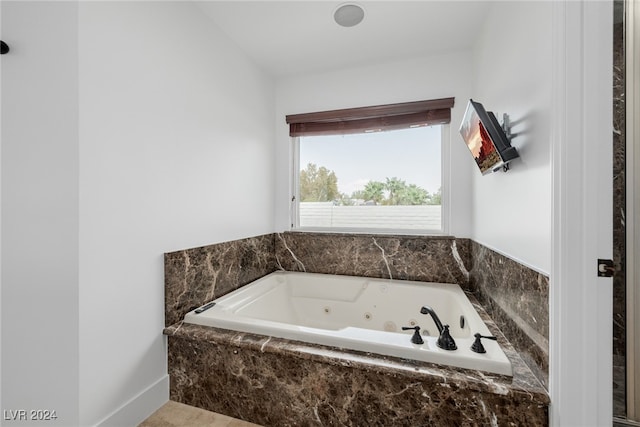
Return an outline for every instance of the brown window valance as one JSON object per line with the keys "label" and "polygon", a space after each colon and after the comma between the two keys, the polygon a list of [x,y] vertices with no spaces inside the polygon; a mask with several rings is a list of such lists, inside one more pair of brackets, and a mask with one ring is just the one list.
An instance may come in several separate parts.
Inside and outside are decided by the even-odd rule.
{"label": "brown window valance", "polygon": [[286,121],[290,126],[290,136],[294,137],[301,136],[308,136],[361,133],[369,131],[380,131],[407,128],[407,127],[450,123],[451,117],[451,109],[454,104],[454,97],[432,100],[420,101],[355,108],[289,115],[286,116]]}

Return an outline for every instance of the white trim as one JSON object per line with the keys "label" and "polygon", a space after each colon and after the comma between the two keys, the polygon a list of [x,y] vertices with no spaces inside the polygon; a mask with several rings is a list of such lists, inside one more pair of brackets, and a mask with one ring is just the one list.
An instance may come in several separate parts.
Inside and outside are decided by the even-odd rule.
{"label": "white trim", "polygon": [[[2,127],[2,102],[0,102],[0,161],[0,165],[2,165],[2,156],[1,154],[3,150],[2,143],[2,137],[1,133]],[[0,244],[0,296],[2,294],[2,249],[2,244]],[[3,353],[2,348],[2,344],[1,333],[0,335],[0,378],[2,378],[2,355]],[[2,72],[1,59],[0,62],[0,101],[2,100]],[[2,210],[0,207],[0,243],[2,243]],[[1,178],[2,174],[0,172],[0,206],[2,199],[2,182]],[[2,305],[0,302],[0,331],[2,330],[1,325],[2,313],[1,309]],[[0,385],[0,402],[3,402],[2,397],[2,388]],[[0,19],[0,34],[2,34],[2,19]]]}
{"label": "white trim", "polygon": [[290,230],[299,229],[299,176],[300,166],[299,162],[300,158],[299,151],[300,153],[300,137],[291,137],[292,148],[291,153],[292,153],[290,174],[291,178],[291,191],[289,196],[290,210],[289,208],[290,216]]}
{"label": "white trim", "polygon": [[626,288],[626,344],[627,352],[626,362],[627,384],[626,394],[627,404],[627,418],[631,420],[640,421],[640,363],[640,327],[637,326],[640,321],[640,249],[640,195],[635,190],[640,188],[640,150],[637,143],[640,139],[640,77],[640,57],[637,53],[640,48],[640,4],[636,1],[627,1],[625,23],[626,59],[626,187],[627,200],[626,205]]}
{"label": "white trim", "polygon": [[446,235],[450,232],[451,216],[451,176],[452,172],[451,163],[451,146],[453,142],[451,139],[451,126],[450,125],[442,125],[441,130],[441,230],[439,230],[442,234]]}
{"label": "white trim", "polygon": [[563,1],[553,3],[552,160],[553,219],[552,224],[552,259],[550,283],[550,426],[595,426],[612,425],[612,327],[612,278],[597,278],[597,258],[612,258],[612,90],[612,2]]}
{"label": "white trim", "polygon": [[165,375],[153,384],[131,399],[94,426],[99,427],[110,427],[137,426],[152,414],[169,400],[169,376]]}
{"label": "white trim", "polygon": [[337,227],[299,227],[290,231],[297,232],[314,232],[331,234],[329,233],[341,234],[339,233],[360,234],[392,235],[396,236],[400,235],[413,236],[438,237],[456,237],[437,231],[439,230],[423,230],[401,229],[368,228]]}

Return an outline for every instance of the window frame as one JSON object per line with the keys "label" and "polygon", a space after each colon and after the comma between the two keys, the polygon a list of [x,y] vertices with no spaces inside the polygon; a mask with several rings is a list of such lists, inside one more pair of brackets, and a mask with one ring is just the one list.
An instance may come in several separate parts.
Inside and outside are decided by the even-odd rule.
{"label": "window frame", "polygon": [[361,133],[369,130],[386,130],[401,129],[413,124],[431,125],[438,124],[449,124],[451,120],[451,110],[454,105],[455,97],[409,102],[325,111],[290,115],[286,115],[286,122],[289,126],[289,133],[291,137],[299,136],[332,135],[354,133]]}
{"label": "window frame", "polygon": [[[436,235],[447,235],[449,231],[450,217],[450,189],[451,173],[450,166],[451,110],[454,105],[455,97],[437,99],[326,111],[287,115],[286,122],[289,126],[292,144],[291,175],[291,193],[290,222],[292,231],[352,232],[379,234]],[[380,131],[402,129],[415,124],[424,125],[441,125],[441,219],[440,230],[432,229],[407,229],[352,227],[301,227],[299,215],[300,136],[360,134],[371,130]]]}
{"label": "window frame", "polygon": [[449,234],[450,212],[450,160],[450,124],[441,124],[440,154],[441,170],[441,216],[440,229],[415,229],[393,228],[349,227],[334,227],[300,226],[299,207],[300,145],[300,136],[291,137],[291,176],[290,223],[290,231],[311,232],[346,233],[409,235],[432,236],[445,236]]}

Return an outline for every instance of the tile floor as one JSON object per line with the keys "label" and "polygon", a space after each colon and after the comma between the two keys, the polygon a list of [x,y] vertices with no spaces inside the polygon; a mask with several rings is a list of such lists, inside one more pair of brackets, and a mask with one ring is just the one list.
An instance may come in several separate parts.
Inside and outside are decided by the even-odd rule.
{"label": "tile floor", "polygon": [[180,403],[169,401],[138,426],[139,427],[260,427],[259,425],[240,420]]}
{"label": "tile floor", "polygon": [[[228,416],[208,411],[176,402],[169,401],[138,426],[139,427],[261,427],[259,425],[229,417]],[[614,420],[613,427],[626,427],[638,425],[635,423],[629,423],[623,420]]]}

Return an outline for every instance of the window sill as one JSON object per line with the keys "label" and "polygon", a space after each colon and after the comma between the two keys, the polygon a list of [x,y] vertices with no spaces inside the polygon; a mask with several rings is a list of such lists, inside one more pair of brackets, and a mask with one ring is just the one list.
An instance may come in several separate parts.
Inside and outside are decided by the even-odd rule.
{"label": "window sill", "polygon": [[455,237],[445,233],[441,230],[423,230],[401,229],[383,229],[361,228],[341,228],[319,227],[298,227],[296,228],[292,228],[288,231],[296,233],[315,233],[338,234],[380,235],[381,236],[415,236],[450,239]]}

